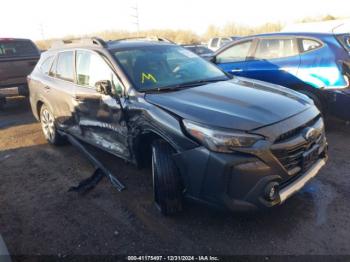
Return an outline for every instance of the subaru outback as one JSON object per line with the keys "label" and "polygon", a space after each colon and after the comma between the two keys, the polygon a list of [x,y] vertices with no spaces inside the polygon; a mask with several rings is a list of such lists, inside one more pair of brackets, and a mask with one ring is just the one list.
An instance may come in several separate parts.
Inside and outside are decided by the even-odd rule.
{"label": "subaru outback", "polygon": [[154,199],[163,214],[171,214],[181,210],[184,197],[231,210],[252,210],[279,205],[305,185],[326,164],[327,148],[323,119],[312,101],[304,95],[283,87],[256,80],[229,76],[214,65],[181,46],[161,41],[127,40],[105,42],[96,38],[75,43],[59,45],[42,54],[40,61],[28,79],[31,105],[34,116],[41,122],[43,133],[50,144],[58,144],[64,141],[65,134],[106,151],[140,167],[149,165],[152,169]]}

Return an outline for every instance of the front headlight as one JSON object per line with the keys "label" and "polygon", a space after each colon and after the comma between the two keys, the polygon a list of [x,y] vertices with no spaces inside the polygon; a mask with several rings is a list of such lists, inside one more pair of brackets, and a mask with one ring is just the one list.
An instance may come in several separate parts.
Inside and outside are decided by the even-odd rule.
{"label": "front headlight", "polygon": [[256,135],[249,134],[242,132],[235,131],[214,129],[188,120],[183,120],[183,123],[187,131],[190,135],[209,149],[216,152],[229,153],[233,152],[235,149],[239,148],[250,147],[255,144],[258,140],[262,140],[263,137]]}

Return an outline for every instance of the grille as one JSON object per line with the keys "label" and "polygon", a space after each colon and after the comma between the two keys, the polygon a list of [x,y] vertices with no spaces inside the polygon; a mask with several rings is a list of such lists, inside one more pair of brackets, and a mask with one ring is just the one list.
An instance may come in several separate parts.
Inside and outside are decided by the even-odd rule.
{"label": "grille", "polygon": [[[296,175],[302,171],[302,167],[303,155],[306,151],[310,150],[313,146],[318,145],[322,146],[325,140],[325,136],[323,127],[320,135],[311,141],[306,141],[303,137],[304,128],[311,127],[319,128],[323,125],[322,120],[318,119],[314,119],[305,125],[292,130],[280,136],[275,145],[278,145],[278,150],[271,149],[274,155],[284,167],[288,171],[289,175]],[[291,145],[291,140],[294,139],[298,141],[295,145]],[[284,143],[287,146],[283,147]],[[303,139],[297,139],[301,137]]]}
{"label": "grille", "polygon": [[314,125],[320,118],[320,116],[319,116],[315,118],[303,125],[289,131],[281,135],[276,139],[275,143],[283,142],[283,141],[298,135],[299,134],[307,127],[310,127]]}
{"label": "grille", "polygon": [[300,172],[302,168],[301,169],[303,154],[313,145],[310,143],[305,143],[305,144],[298,146],[295,148],[287,150],[279,150],[273,151],[274,154],[290,175],[294,175]]}

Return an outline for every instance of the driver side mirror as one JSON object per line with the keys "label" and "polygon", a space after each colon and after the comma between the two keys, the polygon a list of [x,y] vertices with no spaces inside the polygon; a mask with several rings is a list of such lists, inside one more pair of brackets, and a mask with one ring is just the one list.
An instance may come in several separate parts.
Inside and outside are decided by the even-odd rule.
{"label": "driver side mirror", "polygon": [[104,80],[96,82],[95,87],[97,92],[106,95],[113,96],[112,89],[112,85],[110,80]]}

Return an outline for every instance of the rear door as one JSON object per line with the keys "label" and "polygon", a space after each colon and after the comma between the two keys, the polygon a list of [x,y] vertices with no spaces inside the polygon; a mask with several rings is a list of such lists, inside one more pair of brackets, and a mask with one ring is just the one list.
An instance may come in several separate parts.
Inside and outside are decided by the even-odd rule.
{"label": "rear door", "polygon": [[[110,81],[115,94],[120,96],[123,92],[123,88],[119,79],[105,59],[99,54],[95,52],[87,50],[78,50],[76,53],[76,79],[75,98],[77,102],[75,110],[75,117],[78,127],[81,131],[81,135],[84,140],[109,152],[125,159],[130,159],[130,153],[127,138],[127,128],[123,117],[123,113],[121,108],[115,97],[101,94],[96,91],[96,84],[100,81]],[[123,97],[120,97],[121,101],[123,101]]]}
{"label": "rear door", "polygon": [[54,61],[49,73],[49,79],[43,83],[44,94],[50,108],[55,117],[56,123],[61,129],[65,129],[74,123],[73,115],[75,103],[74,92],[74,83],[75,79],[74,70],[74,51],[62,51],[57,54]]}
{"label": "rear door", "polygon": [[251,54],[251,53],[254,48],[254,40],[247,40],[246,41],[242,41],[228,47],[219,52],[215,57],[215,63],[222,69],[226,72],[235,75],[248,77],[247,63]]}
{"label": "rear door", "polygon": [[245,75],[248,77],[293,88],[304,83],[297,77],[300,64],[300,58],[297,40],[293,37],[279,37],[277,38],[268,37],[264,38],[259,38],[255,51],[252,56],[246,64],[245,71],[246,69]]}

